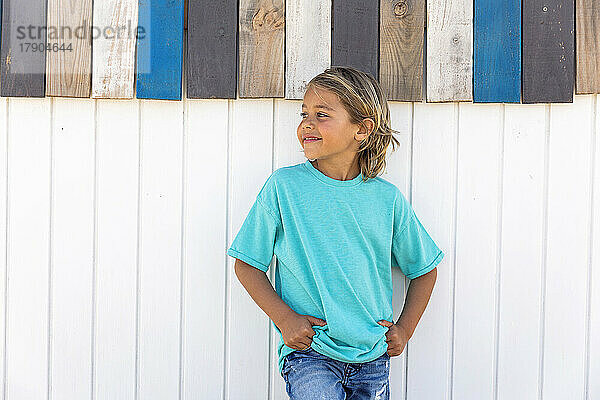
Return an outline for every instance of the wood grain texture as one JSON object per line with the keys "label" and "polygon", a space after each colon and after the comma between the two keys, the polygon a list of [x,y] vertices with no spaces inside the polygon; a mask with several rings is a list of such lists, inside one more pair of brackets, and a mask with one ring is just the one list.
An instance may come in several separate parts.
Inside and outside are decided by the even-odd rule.
{"label": "wood grain texture", "polygon": [[484,103],[520,103],[521,99],[521,0],[474,0],[474,76],[473,101]]}
{"label": "wood grain texture", "polygon": [[522,66],[523,103],[548,103],[559,102],[568,103],[573,102],[574,72],[574,17],[573,0],[529,0],[523,3],[523,33]]}
{"label": "wood grain texture", "polygon": [[600,3],[596,0],[576,0],[576,27],[575,31],[576,55],[576,94],[600,93]]}
{"label": "wood grain texture", "polygon": [[46,0],[4,0],[2,6],[2,26],[0,58],[0,96],[31,97],[44,97],[45,89],[46,53],[45,49],[46,41]]}
{"label": "wood grain texture", "polygon": [[472,101],[472,82],[473,78],[472,61],[473,48],[472,33],[473,0],[427,0],[427,102],[455,101]]}
{"label": "wood grain texture", "polygon": [[186,68],[187,98],[227,98],[236,99],[237,63],[236,57],[237,51],[238,9],[237,2],[226,1],[190,0],[188,6],[188,18]]}
{"label": "wood grain texture", "polygon": [[294,0],[286,0],[286,61],[285,84],[285,99],[302,99],[308,83],[312,78],[331,66],[331,0],[316,1]]}
{"label": "wood grain texture", "polygon": [[239,98],[276,97],[284,97],[284,66],[285,10],[283,0],[240,0],[239,30]]}
{"label": "wood grain texture", "polygon": [[138,15],[138,0],[105,0],[101,1],[94,1],[93,14],[94,36],[92,46],[93,59],[92,70],[92,98],[132,98],[134,93],[135,63],[135,49]]}
{"label": "wood grain texture", "polygon": [[423,100],[422,88],[423,84],[423,65],[425,10],[425,0],[380,0],[380,57],[379,82],[388,100],[404,101],[409,102]]}
{"label": "wood grain texture", "polygon": [[91,70],[92,54],[91,44],[92,38],[90,32],[92,20],[92,0],[48,0],[48,12],[47,19],[48,23],[47,42],[48,46],[46,68],[46,96],[77,97],[90,97],[91,89]]}
{"label": "wood grain texture", "polygon": [[138,23],[141,29],[137,41],[136,86],[136,98],[147,99],[181,100],[182,94],[182,74],[184,7],[184,0],[140,0],[138,6]]}
{"label": "wood grain texture", "polygon": [[346,0],[342,1],[333,1],[332,18],[332,28],[331,63],[335,66],[349,66],[370,74],[377,80],[379,75],[379,3],[372,0]]}

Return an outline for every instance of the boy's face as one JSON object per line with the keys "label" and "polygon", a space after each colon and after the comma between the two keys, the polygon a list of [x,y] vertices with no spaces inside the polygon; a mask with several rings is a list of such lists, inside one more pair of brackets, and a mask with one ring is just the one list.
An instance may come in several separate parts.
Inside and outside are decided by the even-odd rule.
{"label": "boy's face", "polygon": [[[352,162],[359,148],[359,141],[365,138],[364,130],[360,125],[351,123],[349,115],[333,92],[311,86],[305,93],[302,106],[301,120],[297,128],[297,136],[307,159],[326,159],[338,161],[343,160]],[[315,136],[321,140],[306,140],[306,136]]]}

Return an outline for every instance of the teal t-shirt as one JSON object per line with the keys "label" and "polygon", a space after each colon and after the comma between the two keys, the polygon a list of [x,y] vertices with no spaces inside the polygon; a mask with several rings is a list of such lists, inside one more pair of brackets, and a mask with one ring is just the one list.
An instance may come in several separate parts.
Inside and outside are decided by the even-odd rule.
{"label": "teal t-shirt", "polygon": [[[362,182],[362,173],[353,179],[344,181],[334,179],[322,173],[307,160],[303,163],[277,169],[267,179],[227,252],[231,256],[266,272],[275,254],[276,258],[274,281],[275,290],[284,302],[297,313],[317,317],[328,322],[323,326],[313,325],[312,349],[331,358],[345,362],[362,363],[375,360],[387,351],[386,334],[388,328],[376,323],[383,319],[393,322],[392,297],[392,267],[399,267],[406,277],[414,279],[434,269],[443,258],[443,253],[423,227],[405,197],[395,185],[379,176]],[[273,322],[274,329],[279,333],[278,364],[281,373],[285,356],[296,350],[285,345],[279,329]]]}

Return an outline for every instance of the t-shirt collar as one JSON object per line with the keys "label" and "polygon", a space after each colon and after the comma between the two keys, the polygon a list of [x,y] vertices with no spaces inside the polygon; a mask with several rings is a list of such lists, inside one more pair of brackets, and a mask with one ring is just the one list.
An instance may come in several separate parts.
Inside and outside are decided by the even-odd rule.
{"label": "t-shirt collar", "polygon": [[313,166],[311,162],[307,159],[304,164],[304,165],[308,170],[310,172],[318,179],[324,183],[336,186],[353,186],[357,185],[361,183],[363,178],[362,171],[354,178],[350,180],[338,180],[330,177],[324,174]]}

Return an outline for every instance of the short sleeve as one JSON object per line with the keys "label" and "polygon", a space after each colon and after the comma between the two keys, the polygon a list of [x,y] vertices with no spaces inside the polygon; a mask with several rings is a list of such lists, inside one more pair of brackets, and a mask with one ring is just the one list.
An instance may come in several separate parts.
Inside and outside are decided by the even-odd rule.
{"label": "short sleeve", "polygon": [[274,255],[276,238],[282,234],[282,225],[278,209],[277,194],[274,173],[265,182],[227,252],[229,256],[239,259],[256,268],[266,273]]}
{"label": "short sleeve", "polygon": [[410,279],[414,279],[431,271],[440,263],[444,255],[422,225],[411,206],[401,194],[399,200],[395,205],[401,209],[395,211],[394,233],[392,240],[392,267],[399,267],[405,276]]}

